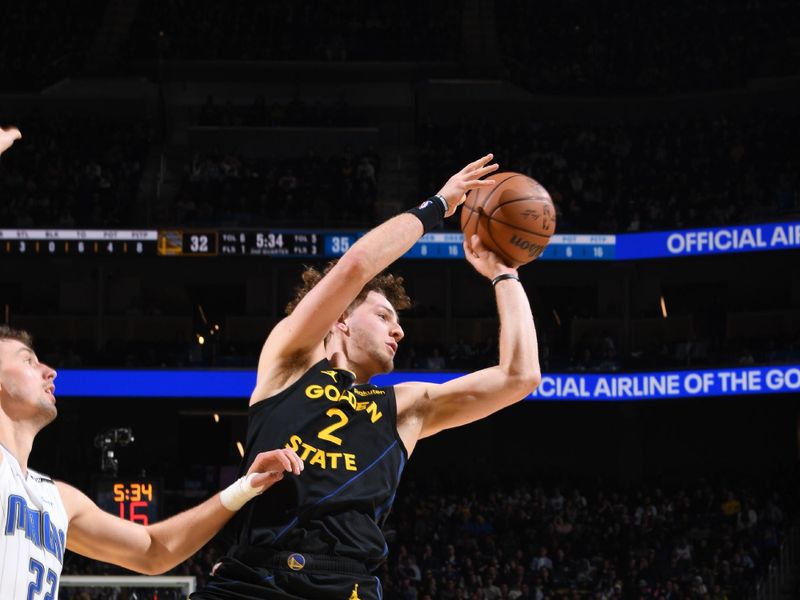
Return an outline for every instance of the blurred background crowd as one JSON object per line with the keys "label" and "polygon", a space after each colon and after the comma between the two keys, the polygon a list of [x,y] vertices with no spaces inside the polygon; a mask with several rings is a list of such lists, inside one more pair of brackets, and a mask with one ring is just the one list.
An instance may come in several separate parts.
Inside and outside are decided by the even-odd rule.
{"label": "blurred background crowd", "polygon": [[[0,232],[25,229],[298,228],[362,231],[435,193],[464,163],[492,150],[503,168],[535,177],[554,197],[559,234],[616,234],[799,221],[800,4],[793,0],[678,0],[665,4],[572,0],[519,3],[506,0],[261,2],[66,0],[55,4],[38,0],[8,5],[0,45],[0,124],[19,125],[24,137],[0,161]],[[417,450],[387,524],[390,556],[380,570],[387,600],[741,600],[797,598],[797,456],[797,393],[768,400],[752,397],[604,407],[531,402]],[[795,250],[699,258],[619,262],[538,262],[520,270],[536,319],[544,372],[603,373],[800,363],[800,275]],[[0,243],[0,304],[5,322],[33,331],[41,358],[59,368],[253,368],[266,333],[281,316],[304,267],[301,259],[193,259],[14,256]],[[228,401],[166,404],[144,399],[113,412],[89,399],[69,399],[57,423],[48,428],[32,464],[91,491],[96,453],[90,440],[102,428],[134,424],[144,443],[120,457],[127,475],[148,473],[165,481],[164,517],[220,487],[235,469],[246,414]],[[400,261],[414,306],[401,317],[407,336],[395,358],[398,370],[461,371],[483,368],[496,361],[497,312],[487,286],[461,261]],[[226,546],[225,535],[173,571],[204,581]],[[132,598],[129,591],[61,589],[62,599]],[[68,555],[65,574],[117,572],[103,564]],[[173,590],[137,590],[136,598],[177,598]],[[441,229],[457,231],[457,216]],[[44,452],[56,442],[69,451]],[[182,455],[207,440],[191,459]],[[783,586],[770,587],[780,569]]]}

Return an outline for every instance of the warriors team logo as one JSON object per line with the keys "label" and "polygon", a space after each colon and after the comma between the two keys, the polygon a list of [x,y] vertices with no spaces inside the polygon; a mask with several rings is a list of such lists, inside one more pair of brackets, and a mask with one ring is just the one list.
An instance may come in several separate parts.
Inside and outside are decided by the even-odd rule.
{"label": "warriors team logo", "polygon": [[295,571],[301,570],[305,567],[306,560],[302,554],[294,553],[289,556],[287,560],[287,564],[289,568]]}

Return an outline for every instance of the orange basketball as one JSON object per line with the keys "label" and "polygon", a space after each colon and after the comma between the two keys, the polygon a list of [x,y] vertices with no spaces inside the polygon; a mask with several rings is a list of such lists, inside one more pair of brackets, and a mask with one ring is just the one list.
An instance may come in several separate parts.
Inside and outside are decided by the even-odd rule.
{"label": "orange basketball", "polygon": [[489,176],[497,182],[493,187],[470,190],[461,211],[461,228],[466,237],[476,233],[485,245],[500,256],[510,266],[516,267],[531,262],[543,252],[555,231],[556,221],[555,209],[551,197],[544,187],[530,177],[514,172],[501,172]]}

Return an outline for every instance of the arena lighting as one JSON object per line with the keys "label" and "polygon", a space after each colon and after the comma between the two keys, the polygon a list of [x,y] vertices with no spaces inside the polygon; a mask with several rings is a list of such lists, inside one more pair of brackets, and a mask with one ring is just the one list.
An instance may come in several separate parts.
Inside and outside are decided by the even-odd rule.
{"label": "arena lighting", "polygon": [[241,442],[237,440],[236,445],[239,453],[242,458],[244,457],[244,448]]}
{"label": "arena lighting", "polygon": [[220,416],[218,413],[214,413],[213,415],[213,419],[215,423],[219,423],[220,421]]}
{"label": "arena lighting", "polygon": [[[541,384],[527,399],[554,401],[634,401],[659,399],[800,393],[800,363],[757,367],[628,373],[544,373]],[[255,384],[256,374],[254,370],[203,370],[199,369],[163,370],[66,370],[59,370],[56,386],[56,397],[107,398],[229,398],[233,401],[246,403]],[[407,381],[442,383],[464,374],[457,372],[426,371],[420,372],[399,371],[373,378],[375,385],[392,385]]]}
{"label": "arena lighting", "polygon": [[662,316],[665,320],[668,316],[668,315],[664,296],[662,295],[660,298],[660,305]]}

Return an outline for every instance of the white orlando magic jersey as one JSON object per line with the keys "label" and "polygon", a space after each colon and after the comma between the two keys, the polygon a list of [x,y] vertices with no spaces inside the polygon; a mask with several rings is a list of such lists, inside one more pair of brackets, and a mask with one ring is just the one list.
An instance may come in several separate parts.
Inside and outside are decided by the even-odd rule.
{"label": "white orlando magic jersey", "polygon": [[68,517],[57,488],[50,478],[28,469],[27,479],[23,474],[18,461],[7,449],[0,445],[3,459],[0,465],[0,538],[0,596],[1,600],[57,600],[59,580],[65,551]]}

